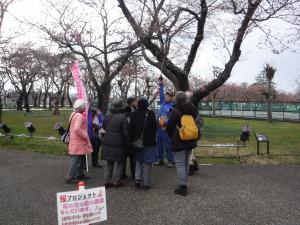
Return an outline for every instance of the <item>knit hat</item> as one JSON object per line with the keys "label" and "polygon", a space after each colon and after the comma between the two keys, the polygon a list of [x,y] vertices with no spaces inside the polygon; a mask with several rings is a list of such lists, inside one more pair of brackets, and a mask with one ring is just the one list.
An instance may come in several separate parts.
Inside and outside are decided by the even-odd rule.
{"label": "knit hat", "polygon": [[148,101],[144,98],[140,98],[138,101],[138,109],[147,109],[148,105],[149,105]]}
{"label": "knit hat", "polygon": [[85,107],[86,105],[86,104],[82,99],[78,99],[74,102],[73,107],[75,109],[81,109]]}
{"label": "knit hat", "polygon": [[124,109],[126,108],[126,104],[124,103],[123,99],[119,98],[117,98],[113,100],[112,103],[112,109]]}
{"label": "knit hat", "polygon": [[129,97],[127,100],[127,104],[130,105],[132,103],[137,99],[133,97]]}
{"label": "knit hat", "polygon": [[187,102],[192,102],[193,98],[193,92],[191,91],[187,91],[185,92],[187,96]]}
{"label": "knit hat", "polygon": [[177,105],[183,104],[187,102],[187,96],[185,92],[179,91],[176,93],[175,100]]}

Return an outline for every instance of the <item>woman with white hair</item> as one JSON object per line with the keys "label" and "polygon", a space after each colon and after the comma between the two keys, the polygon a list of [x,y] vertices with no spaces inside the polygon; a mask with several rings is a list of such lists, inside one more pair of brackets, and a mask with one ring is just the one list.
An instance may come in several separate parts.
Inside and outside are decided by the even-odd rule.
{"label": "woman with white hair", "polygon": [[74,103],[73,108],[74,106],[74,111],[71,115],[69,120],[70,126],[70,138],[68,148],[68,153],[70,156],[70,163],[69,167],[68,178],[65,182],[69,184],[76,183],[80,180],[86,179],[90,178],[84,173],[85,161],[85,154],[90,153],[93,151],[87,131],[87,125],[86,120],[83,115],[83,113],[85,110],[86,106],[85,102],[81,99],[77,99]]}

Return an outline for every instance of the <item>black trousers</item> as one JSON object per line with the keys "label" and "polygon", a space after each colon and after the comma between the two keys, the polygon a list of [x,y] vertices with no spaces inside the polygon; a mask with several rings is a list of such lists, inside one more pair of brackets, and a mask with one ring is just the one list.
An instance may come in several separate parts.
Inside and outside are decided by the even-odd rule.
{"label": "black trousers", "polygon": [[92,145],[93,151],[91,155],[92,155],[92,166],[94,167],[98,166],[99,152],[100,147],[102,143],[99,137],[97,136],[95,136],[90,140]]}

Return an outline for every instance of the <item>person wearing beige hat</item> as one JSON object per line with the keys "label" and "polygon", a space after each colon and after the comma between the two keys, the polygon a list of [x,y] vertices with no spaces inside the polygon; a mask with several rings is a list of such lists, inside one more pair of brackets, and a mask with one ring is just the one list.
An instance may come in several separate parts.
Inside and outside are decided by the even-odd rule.
{"label": "person wearing beige hat", "polygon": [[68,153],[70,156],[70,163],[69,167],[68,178],[65,182],[69,184],[76,183],[80,180],[86,179],[90,178],[84,173],[85,161],[85,155],[93,151],[87,131],[87,124],[85,119],[83,116],[83,112],[85,111],[86,103],[81,99],[77,99],[73,105],[74,111],[71,115],[69,120],[70,126],[70,138],[68,146]]}

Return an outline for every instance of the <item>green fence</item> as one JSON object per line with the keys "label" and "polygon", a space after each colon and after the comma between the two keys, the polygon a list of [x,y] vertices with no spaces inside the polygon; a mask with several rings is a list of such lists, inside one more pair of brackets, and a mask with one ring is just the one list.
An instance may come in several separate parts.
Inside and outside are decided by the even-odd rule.
{"label": "green fence", "polygon": [[[246,118],[263,119],[267,119],[266,104],[265,102],[238,102],[216,101],[217,102],[209,101],[204,101],[199,103],[199,110],[202,115],[213,116],[235,117]],[[273,119],[278,120],[288,120],[300,122],[300,103],[278,102],[272,102],[272,115]]]}

